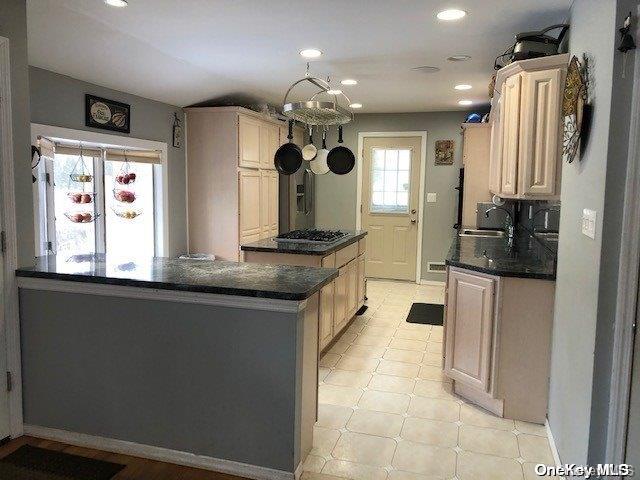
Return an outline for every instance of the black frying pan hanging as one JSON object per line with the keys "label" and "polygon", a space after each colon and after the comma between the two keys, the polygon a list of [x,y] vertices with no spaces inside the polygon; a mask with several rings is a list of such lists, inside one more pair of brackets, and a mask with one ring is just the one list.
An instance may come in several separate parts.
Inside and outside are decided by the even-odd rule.
{"label": "black frying pan hanging", "polygon": [[343,137],[342,124],[339,127],[339,136],[338,141],[339,145],[333,148],[329,153],[327,157],[327,163],[330,170],[335,174],[342,175],[349,173],[355,167],[355,157],[352,151],[348,148],[342,145],[343,141]]}
{"label": "black frying pan hanging", "polygon": [[288,142],[280,146],[276,152],[274,158],[274,166],[280,174],[287,175],[294,174],[300,167],[303,161],[302,152],[299,146],[292,142],[293,136],[293,121],[290,119],[288,127]]}

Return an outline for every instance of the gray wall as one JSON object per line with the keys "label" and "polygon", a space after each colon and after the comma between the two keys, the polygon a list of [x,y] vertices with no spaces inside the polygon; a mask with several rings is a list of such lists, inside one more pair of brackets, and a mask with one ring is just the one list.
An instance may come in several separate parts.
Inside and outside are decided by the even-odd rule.
{"label": "gray wall", "polygon": [[110,132],[85,126],[84,95],[88,93],[123,102],[131,105],[131,137],[168,143],[168,162],[169,242],[172,255],[187,252],[186,229],[186,213],[185,190],[186,186],[185,167],[185,148],[173,148],[172,143],[172,127],[175,112],[184,121],[184,115],[181,108],[91,84],[49,71],[34,67],[29,67],[29,73],[31,104],[31,122],[75,129],[106,133]]}
{"label": "gray wall", "polygon": [[0,36],[9,38],[10,44],[11,76],[11,97],[15,187],[16,213],[16,222],[18,245],[18,266],[33,265],[34,249],[34,234],[30,161],[29,90],[28,79],[26,0],[1,0],[0,5]]}
{"label": "gray wall", "polygon": [[[603,459],[606,437],[606,422],[610,375],[611,333],[615,302],[621,219],[628,139],[630,84],[632,79],[621,80],[621,54],[614,52],[617,39],[616,26],[631,8],[631,2],[617,2],[613,0],[576,0],[571,7],[571,25],[570,52],[581,57],[585,52],[590,58],[594,114],[590,137],[581,160],[563,165],[561,201],[560,231],[552,353],[549,407],[549,422],[563,463],[584,463]],[[597,229],[595,241],[581,234],[581,217],[583,207],[597,211]],[[627,77],[632,77],[633,54],[629,54]],[[620,9],[616,19],[616,7],[619,3]]]}
{"label": "gray wall", "polygon": [[304,313],[282,313],[169,302],[56,292],[20,290],[24,421],[28,424],[124,440],[293,472],[299,460],[299,448],[301,363]]}
{"label": "gray wall", "polygon": [[[629,147],[629,131],[631,112],[631,100],[633,93],[635,51],[628,52],[625,62],[621,53],[614,51],[613,62],[613,81],[606,176],[604,211],[602,233],[602,246],[600,257],[600,266],[596,337],[594,353],[594,378],[592,390],[592,405],[588,461],[592,464],[605,462],[613,345],[613,337],[617,295],[623,212],[622,206],[626,204],[624,191]],[[637,13],[638,0],[618,0],[615,25],[620,26],[629,12]],[[616,46],[619,41],[619,36],[614,34]],[[623,67],[626,71],[623,78]]]}
{"label": "gray wall", "polygon": [[[424,210],[422,268],[422,278],[427,280],[444,281],[444,275],[439,273],[427,273],[427,262],[443,262],[455,232],[452,227],[456,220],[457,206],[457,193],[454,189],[458,182],[459,169],[461,165],[462,153],[460,125],[468,115],[466,111],[450,112],[409,113],[403,114],[357,114],[354,121],[345,126],[344,135],[344,144],[356,152],[359,132],[427,131],[427,156],[425,192],[437,192],[437,203],[426,203],[426,199],[421,199]],[[316,226],[350,229],[355,228],[356,214],[356,169],[344,176],[329,174],[316,177]],[[434,144],[436,140],[454,139],[455,143],[455,163],[450,166],[434,166]],[[336,135],[334,131],[328,140],[329,148],[336,143]]]}

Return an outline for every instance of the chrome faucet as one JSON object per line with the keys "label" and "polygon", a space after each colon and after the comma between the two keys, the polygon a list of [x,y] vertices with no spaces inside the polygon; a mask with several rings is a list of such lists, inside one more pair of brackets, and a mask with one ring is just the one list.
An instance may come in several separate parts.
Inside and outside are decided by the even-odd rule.
{"label": "chrome faucet", "polygon": [[514,224],[515,224],[513,215],[510,211],[502,207],[498,206],[493,206],[485,211],[485,217],[489,219],[489,213],[494,210],[499,210],[504,211],[508,215],[507,220],[505,226],[505,232],[507,235],[510,244],[512,243],[514,236]]}

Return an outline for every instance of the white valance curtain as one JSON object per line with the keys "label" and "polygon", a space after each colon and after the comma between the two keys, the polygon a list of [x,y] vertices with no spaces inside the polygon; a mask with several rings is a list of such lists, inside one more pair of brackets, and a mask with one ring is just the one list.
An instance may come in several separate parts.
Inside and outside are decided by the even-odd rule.
{"label": "white valance curtain", "polygon": [[102,158],[104,151],[106,160],[113,161],[125,161],[154,164],[161,164],[161,152],[153,150],[137,150],[121,149],[108,147],[104,148],[90,147],[80,147],[79,145],[60,143],[44,137],[38,137],[38,146],[41,152],[41,156],[53,159],[56,153],[61,154],[80,156],[81,152],[84,157],[93,157]]}

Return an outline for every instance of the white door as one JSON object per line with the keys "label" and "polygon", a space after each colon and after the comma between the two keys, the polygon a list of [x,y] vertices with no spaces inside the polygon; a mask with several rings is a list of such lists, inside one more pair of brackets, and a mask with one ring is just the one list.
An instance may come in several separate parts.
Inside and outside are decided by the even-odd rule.
{"label": "white door", "polygon": [[419,198],[421,145],[421,137],[365,137],[363,153],[362,198],[362,229],[368,231],[367,241],[366,272],[368,277],[416,281],[416,272]]}
{"label": "white door", "polygon": [[[0,378],[3,378],[7,371],[6,329],[5,313],[5,283],[4,279],[5,265],[5,254],[0,252],[0,348]],[[8,393],[6,386],[7,382],[0,382],[0,440],[10,436],[10,423]],[[4,220],[2,216],[2,210],[0,207],[0,226],[2,230],[5,230]],[[1,109],[4,108],[4,100],[0,98],[0,116],[2,114]],[[0,132],[0,142],[4,138],[2,130]],[[0,181],[2,180],[1,176],[2,172],[0,168]],[[0,202],[4,199],[0,195]]]}
{"label": "white door", "polygon": [[640,337],[636,334],[634,349],[631,386],[631,392],[628,416],[628,426],[625,463],[637,466],[636,469],[640,469]]}

